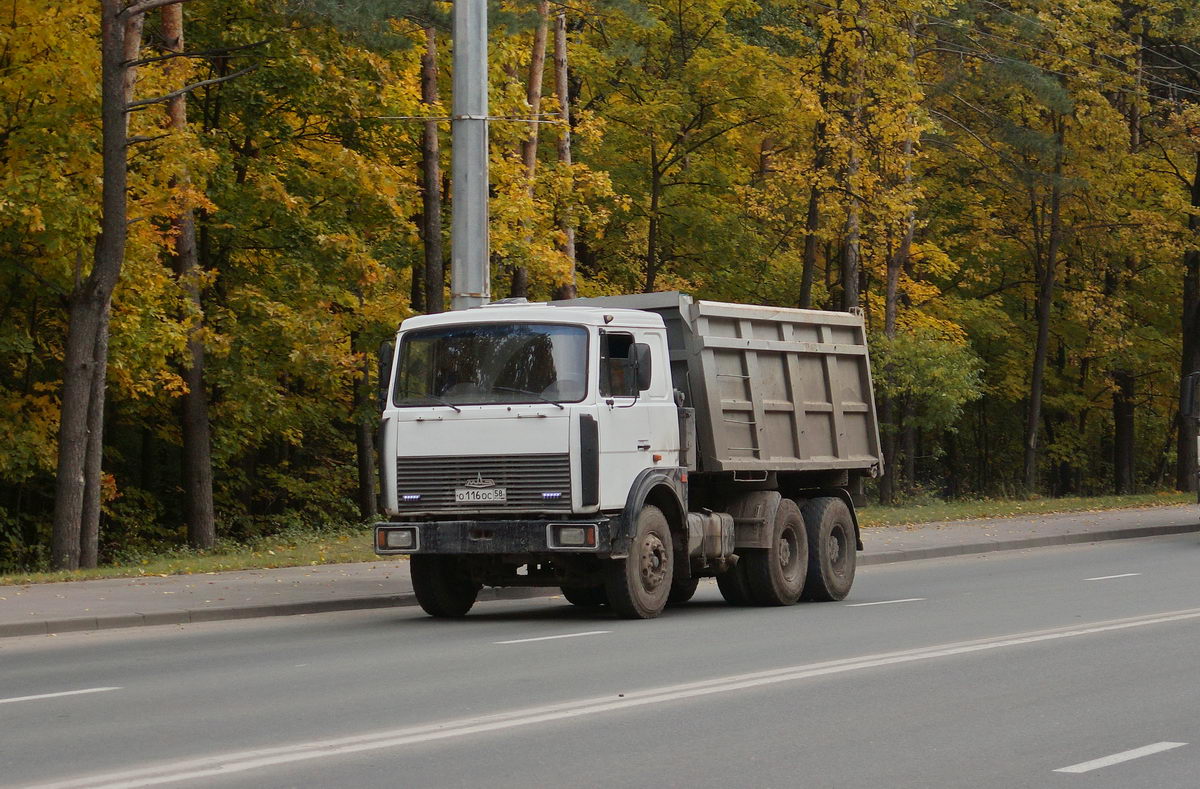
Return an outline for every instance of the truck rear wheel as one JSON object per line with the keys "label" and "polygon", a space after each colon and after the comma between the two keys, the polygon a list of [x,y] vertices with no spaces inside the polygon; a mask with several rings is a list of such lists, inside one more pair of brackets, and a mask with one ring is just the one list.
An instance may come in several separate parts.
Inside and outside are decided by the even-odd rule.
{"label": "truck rear wheel", "polygon": [[603,585],[583,587],[564,586],[560,588],[565,599],[574,606],[585,608],[600,608],[608,603],[607,593]]}
{"label": "truck rear wheel", "polygon": [[479,584],[473,582],[461,569],[458,557],[438,555],[413,555],[410,560],[411,579],[417,600],[422,609],[431,616],[442,618],[462,618],[471,608],[475,602],[480,588]]}
{"label": "truck rear wheel", "polygon": [[804,519],[798,506],[790,499],[782,499],[769,535],[769,545],[767,549],[748,550],[742,560],[746,567],[746,578],[753,601],[760,605],[781,606],[792,605],[798,601],[804,588],[809,556],[808,541]]}
{"label": "truck rear wheel", "polygon": [[638,515],[628,557],[610,561],[606,570],[606,589],[609,603],[617,614],[624,618],[645,619],[657,617],[665,607],[670,590],[673,573],[672,539],[667,521],[660,509],[647,504]]}
{"label": "truck rear wheel", "polygon": [[835,497],[818,497],[807,502],[802,511],[808,535],[809,555],[807,578],[801,598],[810,601],[839,601],[846,597],[853,583],[856,567],[856,543],[852,516],[844,501]]}

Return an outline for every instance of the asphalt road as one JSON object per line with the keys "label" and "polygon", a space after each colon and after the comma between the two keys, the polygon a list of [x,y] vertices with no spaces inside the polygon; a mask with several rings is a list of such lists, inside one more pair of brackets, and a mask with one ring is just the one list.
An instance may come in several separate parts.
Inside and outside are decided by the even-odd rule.
{"label": "asphalt road", "polygon": [[463,622],[431,621],[412,608],[8,639],[0,644],[0,785],[124,786],[651,787],[1196,787],[1200,780],[1200,536],[1180,536],[862,568],[850,600],[780,609],[732,609],[722,604],[714,585],[703,585],[695,603],[649,622],[626,622],[578,611],[559,598],[483,603]]}

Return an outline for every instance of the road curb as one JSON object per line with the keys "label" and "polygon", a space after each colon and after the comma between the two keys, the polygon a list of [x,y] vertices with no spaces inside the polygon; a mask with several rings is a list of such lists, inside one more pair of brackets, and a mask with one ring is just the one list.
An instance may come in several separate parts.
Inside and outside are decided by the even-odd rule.
{"label": "road curb", "polygon": [[[68,618],[0,624],[0,638],[149,626],[182,624],[396,607],[409,607],[417,604],[414,593],[394,595],[378,595],[272,604],[263,604]],[[1192,524],[1175,524],[1163,526],[1133,527],[1093,532],[1082,532],[1005,540],[995,538],[970,543],[876,552],[858,557],[858,566],[874,566],[901,562],[1125,539],[1132,539],[1200,532],[1199,522]],[[549,596],[560,593],[557,588],[486,588],[480,592],[480,600],[509,600]]]}
{"label": "road curb", "polygon": [[[141,613],[78,617],[10,623],[0,623],[0,638],[33,635],[41,635],[147,626],[170,625],[310,614],[382,608],[416,606],[417,602],[414,593],[395,595],[377,595],[335,599],[213,608],[187,609]],[[558,594],[558,588],[487,588],[480,591],[479,600],[494,600],[521,599]]]}
{"label": "road curb", "polygon": [[1200,532],[1200,522],[1192,524],[1175,524],[1163,526],[1133,527],[1095,532],[1081,532],[1006,540],[993,539],[971,543],[880,552],[858,557],[858,566],[870,566],[925,559],[984,554],[993,552],[1057,546],[1124,539],[1132,539]]}

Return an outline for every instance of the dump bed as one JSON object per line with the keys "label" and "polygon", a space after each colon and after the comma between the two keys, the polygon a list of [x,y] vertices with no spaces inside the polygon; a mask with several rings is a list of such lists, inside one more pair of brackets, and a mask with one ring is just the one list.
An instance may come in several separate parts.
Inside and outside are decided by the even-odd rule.
{"label": "dump bed", "polygon": [[661,314],[667,327],[674,384],[695,411],[699,471],[707,472],[736,471],[802,471],[835,469],[883,471],[863,318],[851,313],[756,306],[693,300],[689,296],[673,292],[574,300],[575,304],[585,303],[646,310]]}

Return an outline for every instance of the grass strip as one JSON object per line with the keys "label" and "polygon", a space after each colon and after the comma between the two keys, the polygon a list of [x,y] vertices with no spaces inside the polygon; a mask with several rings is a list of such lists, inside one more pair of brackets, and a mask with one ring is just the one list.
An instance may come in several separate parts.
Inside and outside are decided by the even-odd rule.
{"label": "grass strip", "polygon": [[111,565],[76,571],[34,572],[0,575],[0,586],[113,578],[199,574],[236,570],[261,569],[370,561],[378,559],[373,552],[370,531],[358,529],[328,534],[293,534],[261,539],[251,546],[233,544],[220,546],[209,552],[181,548],[162,554],[126,558]]}
{"label": "grass strip", "polygon": [[1115,496],[1016,499],[982,499],[946,501],[936,500],[892,506],[868,505],[857,510],[861,526],[887,526],[952,521],[1025,516],[1058,513],[1099,511],[1196,503],[1195,493],[1160,492],[1156,493]]}

